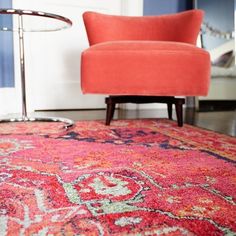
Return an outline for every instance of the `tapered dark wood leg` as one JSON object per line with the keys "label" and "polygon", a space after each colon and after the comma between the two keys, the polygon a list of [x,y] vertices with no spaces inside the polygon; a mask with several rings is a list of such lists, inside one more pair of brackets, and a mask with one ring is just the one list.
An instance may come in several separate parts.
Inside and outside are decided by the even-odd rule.
{"label": "tapered dark wood leg", "polygon": [[176,99],[175,104],[176,113],[177,119],[177,123],[179,127],[182,127],[183,125],[183,106],[184,102],[183,99]]}
{"label": "tapered dark wood leg", "polygon": [[167,105],[168,111],[168,117],[171,121],[172,119],[172,101],[170,104],[168,101]]}
{"label": "tapered dark wood leg", "polygon": [[115,107],[116,103],[114,103],[110,97],[109,97],[105,99],[106,105],[107,103],[106,118],[106,123],[104,124],[109,125],[110,125],[110,123],[114,115]]}
{"label": "tapered dark wood leg", "polygon": [[132,95],[122,96],[113,96],[111,95],[105,99],[105,103],[107,104],[106,121],[106,125],[110,125],[110,123],[113,117],[115,109],[115,105],[117,104],[124,103],[134,103],[138,104],[147,103],[166,103],[167,105],[168,111],[168,115],[169,119],[172,119],[172,105],[175,104],[177,120],[178,126],[181,127],[183,126],[183,104],[185,103],[185,99],[183,98],[176,98],[172,96],[136,96]]}

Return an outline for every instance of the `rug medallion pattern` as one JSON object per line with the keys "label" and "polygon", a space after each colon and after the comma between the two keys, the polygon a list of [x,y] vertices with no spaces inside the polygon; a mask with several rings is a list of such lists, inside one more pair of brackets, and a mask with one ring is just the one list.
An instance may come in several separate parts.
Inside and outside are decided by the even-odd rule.
{"label": "rug medallion pattern", "polygon": [[80,121],[71,129],[64,131],[57,124],[45,123],[18,123],[0,124],[0,236],[19,235],[202,235],[236,235],[236,139],[234,138],[187,125],[181,128],[177,127],[176,123],[165,119],[145,119],[138,120],[113,121],[111,126],[105,126],[103,121]]}

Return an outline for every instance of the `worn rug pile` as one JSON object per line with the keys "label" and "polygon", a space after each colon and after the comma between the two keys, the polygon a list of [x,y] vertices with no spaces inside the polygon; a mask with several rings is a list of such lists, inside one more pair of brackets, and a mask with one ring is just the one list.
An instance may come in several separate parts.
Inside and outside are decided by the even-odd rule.
{"label": "worn rug pile", "polygon": [[12,123],[0,124],[0,236],[19,235],[171,235],[236,235],[236,139],[231,137],[187,125],[181,128],[177,127],[176,123],[165,119],[145,119],[136,120],[113,121],[110,126],[105,126],[103,121],[79,121],[72,129],[63,130],[59,123]]}

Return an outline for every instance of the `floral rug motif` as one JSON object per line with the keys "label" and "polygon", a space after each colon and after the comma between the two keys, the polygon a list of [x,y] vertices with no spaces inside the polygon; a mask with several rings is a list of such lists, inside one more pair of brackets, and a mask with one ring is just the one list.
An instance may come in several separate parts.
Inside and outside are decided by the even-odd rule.
{"label": "floral rug motif", "polygon": [[0,236],[23,235],[156,235],[236,235],[236,139],[231,137],[187,125],[180,128],[174,122],[164,119],[144,119],[136,120],[112,121],[111,126],[105,126],[103,121],[79,121],[72,129],[63,130],[59,124],[37,123],[10,123],[0,124]]}

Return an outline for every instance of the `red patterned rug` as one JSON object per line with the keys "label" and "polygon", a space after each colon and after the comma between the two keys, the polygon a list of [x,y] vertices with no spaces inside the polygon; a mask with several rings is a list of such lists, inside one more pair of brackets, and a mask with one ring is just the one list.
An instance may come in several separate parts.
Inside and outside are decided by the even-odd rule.
{"label": "red patterned rug", "polygon": [[78,122],[75,127],[65,132],[55,123],[14,123],[0,124],[0,236],[20,235],[149,235],[236,235],[236,138],[219,134],[187,125],[182,128],[177,127],[176,122],[163,119],[155,120],[138,120],[113,121],[111,126],[105,126],[103,121],[88,121]]}

